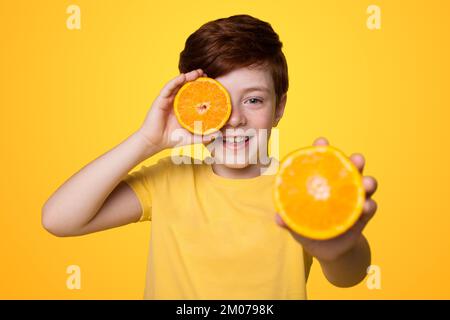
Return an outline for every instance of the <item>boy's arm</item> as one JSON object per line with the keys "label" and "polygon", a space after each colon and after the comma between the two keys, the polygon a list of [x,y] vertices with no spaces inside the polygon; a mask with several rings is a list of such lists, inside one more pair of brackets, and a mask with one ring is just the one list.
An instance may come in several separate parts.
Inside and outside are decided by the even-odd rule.
{"label": "boy's arm", "polygon": [[[188,144],[195,141],[194,136],[180,127],[173,113],[173,99],[178,90],[185,82],[194,80],[203,75],[203,71],[199,69],[185,74],[181,74],[167,83],[153,103],[141,128],[113,149],[91,162],[71,177],[61,186],[54,193],[46,202],[42,209],[42,225],[51,233],[58,236],[75,236],[111,228],[138,221],[142,212],[139,201],[133,190],[126,183],[122,181],[130,170],[142,161],[160,151],[177,145]],[[176,129],[181,131],[177,136],[180,140],[172,142],[171,135]],[[200,141],[211,139],[212,135],[200,137]]]}
{"label": "boy's arm", "polygon": [[102,230],[138,221],[141,213],[140,203],[131,188],[124,183],[119,183],[126,174],[135,166],[147,157],[159,151],[156,147],[148,145],[141,133],[137,131],[120,144],[84,167],[64,183],[45,203],[42,210],[42,225],[51,233],[58,236],[74,236]]}
{"label": "boy's arm", "polygon": [[367,273],[367,269],[371,263],[371,255],[369,243],[365,237],[362,235],[357,241],[354,247],[342,255],[335,259],[330,261],[318,259],[323,273],[329,282],[338,287],[351,287],[361,282],[365,277]]}

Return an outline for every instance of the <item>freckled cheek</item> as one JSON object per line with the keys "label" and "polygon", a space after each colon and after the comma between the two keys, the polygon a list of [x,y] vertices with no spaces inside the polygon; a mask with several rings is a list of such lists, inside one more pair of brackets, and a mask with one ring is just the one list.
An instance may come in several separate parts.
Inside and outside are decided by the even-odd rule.
{"label": "freckled cheek", "polygon": [[260,129],[271,129],[273,125],[273,121],[274,119],[272,110],[268,108],[262,108],[264,109],[255,110],[247,115],[247,122],[248,120],[247,126],[251,128]]}

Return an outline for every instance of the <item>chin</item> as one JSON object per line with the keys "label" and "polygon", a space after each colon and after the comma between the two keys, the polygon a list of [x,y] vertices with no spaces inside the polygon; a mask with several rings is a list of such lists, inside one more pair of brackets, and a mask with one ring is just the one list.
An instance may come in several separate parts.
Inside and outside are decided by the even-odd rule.
{"label": "chin", "polygon": [[[226,157],[223,155],[219,153],[220,154],[213,155],[213,159],[214,163],[218,164],[231,169],[243,169],[255,164],[257,164],[257,155],[255,154],[249,157],[248,155],[243,154],[235,156]],[[252,161],[249,160],[252,159]]]}
{"label": "chin", "polygon": [[223,146],[222,142],[216,142],[211,149],[210,153],[214,163],[232,169],[243,169],[258,163],[258,154],[259,146],[254,144],[251,148],[247,147],[237,150],[231,151]]}
{"label": "chin", "polygon": [[233,169],[243,169],[249,166],[250,164],[248,162],[242,163],[226,163],[226,161],[223,165],[228,168]]}

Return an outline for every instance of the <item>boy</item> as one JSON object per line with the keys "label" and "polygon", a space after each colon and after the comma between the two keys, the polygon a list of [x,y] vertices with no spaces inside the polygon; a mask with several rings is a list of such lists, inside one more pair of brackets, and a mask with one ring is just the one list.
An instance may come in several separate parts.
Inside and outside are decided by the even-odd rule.
{"label": "boy", "polygon": [[[313,257],[318,260],[327,279],[336,286],[349,287],[363,280],[370,262],[370,249],[361,231],[376,211],[376,203],[370,198],[376,188],[376,181],[370,177],[364,177],[367,198],[362,217],[354,227],[339,237],[325,241],[315,241],[301,237],[290,230],[275,212],[272,201],[273,174],[261,174],[275,162],[272,158],[269,164],[261,162],[257,154],[266,141],[245,134],[249,129],[269,132],[279,122],[285,109],[288,86],[287,65],[278,36],[269,24],[247,15],[237,15],[207,23],[189,37],[180,56],[179,69],[181,74],[166,84],[154,102],[141,127],[123,142],[84,167],[61,186],[44,205],[42,219],[44,228],[58,236],[73,236],[86,234],[141,221],[151,221],[151,238],[145,295],[146,299],[306,299],[306,283]],[[229,91],[232,101],[232,112],[226,125],[218,133],[203,137],[194,136],[180,127],[173,113],[173,98],[183,84],[201,76],[208,76],[217,80]],[[170,156],[151,166],[142,166],[140,170],[128,173],[136,165],[164,149],[194,142],[208,144],[214,141],[213,164],[176,164]],[[363,168],[364,158],[355,153],[351,159],[359,169]],[[256,142],[259,150],[251,149],[249,141]],[[324,138],[316,140],[315,144],[328,144]]]}

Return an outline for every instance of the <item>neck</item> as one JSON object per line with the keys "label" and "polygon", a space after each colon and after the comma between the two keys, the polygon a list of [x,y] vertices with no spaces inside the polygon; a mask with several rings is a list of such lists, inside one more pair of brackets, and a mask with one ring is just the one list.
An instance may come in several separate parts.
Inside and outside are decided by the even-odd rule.
{"label": "neck", "polygon": [[263,169],[269,167],[270,163],[267,165],[263,165],[259,163],[255,164],[251,164],[243,168],[230,168],[223,164],[217,164],[213,163],[212,168],[214,173],[222,177],[234,179],[241,179],[252,178],[260,176]]}

